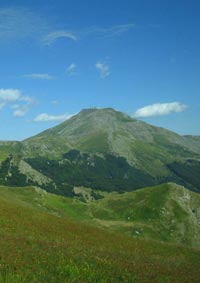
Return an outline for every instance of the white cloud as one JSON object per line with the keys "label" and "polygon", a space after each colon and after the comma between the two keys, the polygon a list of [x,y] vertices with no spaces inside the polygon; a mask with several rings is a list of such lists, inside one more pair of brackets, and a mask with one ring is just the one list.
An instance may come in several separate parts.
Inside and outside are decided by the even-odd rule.
{"label": "white cloud", "polygon": [[27,96],[23,96],[22,92],[20,90],[16,89],[0,89],[0,110],[7,105],[9,105],[13,110],[13,116],[17,117],[21,117],[25,115],[29,110],[31,106],[35,103],[35,99],[33,97]]}
{"label": "white cloud", "polygon": [[48,80],[50,80],[54,79],[54,77],[46,73],[35,73],[31,74],[26,74],[21,77],[32,79]]}
{"label": "white cloud", "polygon": [[61,38],[66,38],[71,40],[76,41],[78,40],[77,36],[73,33],[68,31],[54,31],[56,32],[51,32],[44,36],[43,38],[43,42],[45,45],[49,45],[53,44],[57,40]]}
{"label": "white cloud", "polygon": [[68,75],[75,75],[76,73],[76,64],[72,63],[67,67],[66,73],[67,72]]}
{"label": "white cloud", "polygon": [[36,99],[34,97],[28,96],[21,96],[19,100],[20,101],[21,101],[25,102],[30,105],[30,104],[34,105],[32,104],[36,104]]}
{"label": "white cloud", "polygon": [[133,116],[136,117],[148,117],[159,116],[168,115],[172,113],[183,112],[187,107],[187,106],[179,102],[172,102],[170,103],[158,103],[146,106],[137,110],[134,114]]}
{"label": "white cloud", "polygon": [[22,117],[26,115],[29,110],[29,105],[27,104],[25,105],[14,105],[12,108],[14,109],[13,114],[14,117]]}
{"label": "white cloud", "polygon": [[110,70],[109,66],[105,63],[99,62],[98,61],[95,65],[98,70],[100,71],[100,75],[102,79],[103,79],[109,76],[110,74]]}
{"label": "white cloud", "polygon": [[55,121],[64,121],[72,117],[74,115],[70,114],[72,115],[66,113],[62,115],[50,115],[46,113],[41,113],[43,114],[40,114],[33,119],[34,122],[40,122]]}
{"label": "white cloud", "polygon": [[21,96],[21,92],[17,89],[0,89],[0,102],[3,103],[11,103],[17,101]]}

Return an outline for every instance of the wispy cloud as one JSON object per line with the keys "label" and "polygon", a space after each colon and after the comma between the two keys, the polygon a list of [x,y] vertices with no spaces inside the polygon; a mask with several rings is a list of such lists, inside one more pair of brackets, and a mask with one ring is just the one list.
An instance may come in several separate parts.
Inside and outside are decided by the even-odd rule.
{"label": "wispy cloud", "polygon": [[69,76],[77,74],[76,73],[76,67],[77,69],[76,64],[72,63],[67,67],[66,71]]}
{"label": "wispy cloud", "polygon": [[24,96],[20,90],[16,89],[0,89],[0,109],[4,108],[7,105],[9,105],[13,111],[13,116],[17,117],[21,117],[25,115],[29,111],[31,106],[35,103],[35,99],[32,97],[28,96]]}
{"label": "wispy cloud", "polygon": [[61,38],[65,38],[75,41],[79,40],[78,39],[78,38],[74,33],[69,31],[64,31],[64,30],[62,31],[57,31],[51,32],[44,36],[43,39],[43,44],[47,45],[51,45],[57,41],[57,40]]}
{"label": "wispy cloud", "polygon": [[13,112],[13,116],[16,117],[22,117],[26,115],[29,110],[30,105],[29,104],[23,105],[16,104],[12,106]]}
{"label": "wispy cloud", "polygon": [[100,71],[100,77],[103,79],[109,76],[110,74],[110,69],[109,65],[103,62],[97,62],[95,65],[96,68],[98,68],[96,69]]}
{"label": "wispy cloud", "polygon": [[187,107],[186,105],[179,102],[172,102],[170,103],[158,103],[146,106],[137,110],[133,115],[135,117],[150,117],[168,115],[174,113],[183,112]]}
{"label": "wispy cloud", "polygon": [[55,78],[55,77],[46,73],[34,73],[32,74],[28,74],[22,75],[22,77],[30,79],[34,79],[45,80],[51,80]]}
{"label": "wispy cloud", "polygon": [[74,115],[70,114],[72,115],[66,113],[62,115],[50,115],[46,113],[42,113],[40,114],[33,119],[34,122],[41,122],[56,121],[64,121],[72,117]]}
{"label": "wispy cloud", "polygon": [[103,27],[94,26],[83,29],[76,32],[74,31],[62,30],[51,32],[44,36],[43,39],[43,43],[46,45],[50,45],[54,43],[57,40],[61,38],[66,38],[71,40],[76,41],[80,38],[83,38],[89,36],[96,36],[101,38],[104,37],[111,37],[120,36],[125,33],[135,28],[137,26],[134,24],[120,24],[122,25],[117,25],[105,28]]}
{"label": "wispy cloud", "polygon": [[4,40],[20,39],[33,37],[31,38],[37,38],[42,35],[47,33],[50,29],[50,27],[46,20],[35,13],[28,9],[22,8],[0,8],[0,37],[1,41]]}
{"label": "wispy cloud", "polygon": [[88,35],[95,35],[99,37],[111,37],[120,36],[125,33],[137,27],[135,26],[137,25],[130,23],[129,24],[125,24],[117,25],[109,27],[104,28],[95,26],[93,26],[89,28],[85,29],[85,31],[83,31],[83,34]]}
{"label": "wispy cloud", "polygon": [[60,104],[59,103],[59,101],[57,100],[53,100],[52,99],[51,104],[56,105]]}
{"label": "wispy cloud", "polygon": [[110,27],[93,26],[74,31],[73,28],[67,29],[65,28],[57,29],[55,22],[51,18],[40,15],[32,10],[27,8],[17,7],[10,7],[8,8],[0,8],[0,37],[1,43],[7,40],[16,40],[30,38],[38,40],[41,44],[46,45],[51,45],[61,38],[65,38],[69,40],[76,41],[80,38],[83,38],[88,36],[101,37],[113,37],[120,36],[136,28],[136,25],[132,23],[123,24],[110,26]]}
{"label": "wispy cloud", "polygon": [[30,9],[18,7],[14,7],[10,8],[0,8],[0,36],[1,42],[29,38],[35,39],[46,45],[50,45],[60,38],[67,38],[76,41],[78,38],[73,32],[65,30],[61,30],[55,31],[55,24],[48,18],[43,17],[35,13]]}

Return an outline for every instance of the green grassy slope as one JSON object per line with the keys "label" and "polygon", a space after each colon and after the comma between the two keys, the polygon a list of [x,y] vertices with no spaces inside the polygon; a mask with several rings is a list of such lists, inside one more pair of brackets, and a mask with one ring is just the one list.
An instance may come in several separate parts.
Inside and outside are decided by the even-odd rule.
{"label": "green grassy slope", "polygon": [[72,215],[72,210],[79,210],[79,215],[87,213],[83,207],[83,204],[76,203],[70,204],[61,197],[53,196],[49,196],[40,190],[32,188],[21,189],[19,188],[10,188],[0,187],[0,282],[5,283],[37,282],[44,283],[70,282],[77,283],[81,282],[86,283],[92,283],[97,282],[101,283],[128,282],[142,283],[146,282],[163,283],[174,282],[179,283],[198,283],[200,279],[199,262],[200,264],[200,252],[192,249],[181,246],[168,245],[157,242],[137,239],[111,232],[106,231],[73,219],[77,215]]}
{"label": "green grassy slope", "polygon": [[7,158],[10,154],[14,154],[18,155],[20,153],[21,147],[21,143],[16,141],[0,141],[0,162],[1,162]]}
{"label": "green grassy slope", "polygon": [[[68,198],[48,193],[36,187],[7,189],[3,186],[1,190],[1,195],[5,195],[7,198],[22,202],[27,205],[45,212],[62,217],[66,215],[72,219],[89,223],[109,230],[121,232],[135,238],[152,239],[165,242],[181,244],[196,248],[200,248],[200,198],[199,194],[190,191],[181,186],[172,183],[168,183],[135,191],[122,194],[114,193],[109,193],[82,188],[77,188],[78,193],[76,198]],[[98,196],[103,195],[103,198]]]}
{"label": "green grassy slope", "polygon": [[150,238],[170,242],[175,242],[193,246],[194,247],[200,247],[200,198],[199,194],[191,192],[185,188],[172,183],[168,183],[155,187],[147,188],[133,192],[122,194],[124,195],[112,194],[91,204],[92,215],[98,219],[98,223],[116,230],[122,231],[130,235],[141,238]]}

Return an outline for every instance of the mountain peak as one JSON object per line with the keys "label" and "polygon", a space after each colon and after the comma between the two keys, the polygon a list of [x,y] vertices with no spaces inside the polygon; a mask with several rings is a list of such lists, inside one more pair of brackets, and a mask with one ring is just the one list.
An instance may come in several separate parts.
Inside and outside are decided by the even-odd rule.
{"label": "mountain peak", "polygon": [[191,138],[184,137],[165,129],[156,127],[132,118],[126,114],[111,108],[91,108],[84,109],[66,121],[31,138],[23,142],[23,148],[29,156],[41,155],[55,157],[60,157],[65,153],[72,149],[76,149],[82,152],[93,154],[112,154],[126,158],[129,163],[143,169],[153,176],[167,174],[168,170],[165,165],[168,162],[175,159],[175,156],[183,158],[193,157],[199,156],[199,140],[195,140]]}
{"label": "mountain peak", "polygon": [[[107,108],[90,108],[81,110],[77,115],[73,116],[74,117],[79,117],[83,118],[87,117],[89,118],[96,119],[102,123],[103,121],[108,124],[105,126],[109,127],[108,120],[109,118],[109,122],[113,121],[114,120],[117,122],[122,122],[128,121],[130,122],[135,120],[125,113],[119,111],[113,108],[109,107]],[[63,122],[66,123],[66,122],[67,121]]]}
{"label": "mountain peak", "polygon": [[103,117],[103,115],[115,115],[119,114],[124,116],[128,116],[128,115],[119,111],[115,109],[110,107],[104,108],[99,108],[93,107],[95,108],[87,108],[80,111],[77,115],[81,114],[81,115],[85,114],[83,115],[93,114],[102,115],[102,119]]}
{"label": "mountain peak", "polygon": [[86,108],[82,109],[79,113],[86,113],[101,112],[115,112],[117,111],[113,108],[109,107],[105,108],[93,107],[91,108]]}

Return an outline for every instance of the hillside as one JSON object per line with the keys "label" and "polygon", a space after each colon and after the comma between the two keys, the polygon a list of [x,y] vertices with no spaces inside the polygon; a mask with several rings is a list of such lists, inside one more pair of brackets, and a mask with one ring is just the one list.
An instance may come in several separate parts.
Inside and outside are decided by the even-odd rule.
{"label": "hillside", "polygon": [[180,243],[191,246],[195,248],[200,247],[200,195],[196,193],[191,192],[185,188],[172,183],[168,183],[154,187],[146,188],[133,192],[129,192],[122,195],[118,194],[109,194],[104,198],[92,203],[90,208],[91,210],[92,216],[96,218],[98,223],[104,227],[108,227],[114,230],[120,231],[134,237],[150,239],[149,238],[165,241],[164,242]]}
{"label": "hillside", "polygon": [[[49,194],[36,188],[12,188],[0,187],[1,240],[0,245],[1,256],[0,261],[0,282],[10,283],[15,282],[45,282],[54,283],[63,282],[88,283],[98,282],[102,283],[119,282],[132,282],[139,283],[148,282],[161,283],[165,282],[188,283],[198,283],[200,278],[199,268],[200,258],[199,251],[179,245],[177,246],[144,239],[136,236],[134,238],[114,232],[110,232],[87,224],[89,215],[84,207],[79,201]],[[117,211],[112,210],[113,218]]]}
{"label": "hillside", "polygon": [[101,227],[107,230],[117,231],[135,238],[144,239],[149,239],[176,244],[180,244],[200,249],[200,195],[190,191],[183,187],[172,183],[168,183],[154,187],[150,187],[135,191],[122,194],[97,191],[82,187],[76,187],[74,198],[69,198],[48,193],[36,187],[12,188],[0,187],[1,195],[12,201],[23,203],[25,205],[50,214],[60,217],[67,217],[73,220],[91,224],[94,226]]}
{"label": "hillside", "polygon": [[21,143],[16,141],[0,141],[0,162],[1,162],[7,158],[10,154],[14,154],[17,155],[21,150]]}

